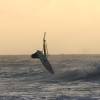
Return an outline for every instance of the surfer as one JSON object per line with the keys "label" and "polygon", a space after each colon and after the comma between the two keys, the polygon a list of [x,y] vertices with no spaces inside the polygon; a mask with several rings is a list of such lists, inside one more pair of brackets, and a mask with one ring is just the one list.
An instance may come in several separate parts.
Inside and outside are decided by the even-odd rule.
{"label": "surfer", "polygon": [[32,58],[36,58],[40,59],[40,60],[44,66],[50,73],[54,74],[54,72],[51,65],[48,60],[47,57],[48,51],[46,42],[45,38],[46,34],[46,32],[44,33],[43,44],[43,51],[38,50],[33,54],[31,56]]}

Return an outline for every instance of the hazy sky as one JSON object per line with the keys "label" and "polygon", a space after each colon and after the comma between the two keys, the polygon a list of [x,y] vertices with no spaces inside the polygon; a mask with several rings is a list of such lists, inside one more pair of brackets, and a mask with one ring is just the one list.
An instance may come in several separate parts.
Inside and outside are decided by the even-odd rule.
{"label": "hazy sky", "polygon": [[100,53],[100,0],[0,0],[0,54],[30,54],[36,50],[37,49],[41,49],[42,47],[42,40],[43,34],[46,30],[47,34],[47,38],[49,53],[53,54],[70,53]]}

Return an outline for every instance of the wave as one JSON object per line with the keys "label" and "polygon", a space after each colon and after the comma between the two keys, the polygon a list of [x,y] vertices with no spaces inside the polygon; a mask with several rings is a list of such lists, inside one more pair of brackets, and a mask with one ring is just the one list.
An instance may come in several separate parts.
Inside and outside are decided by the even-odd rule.
{"label": "wave", "polygon": [[56,75],[51,78],[54,80],[60,80],[67,81],[82,80],[95,80],[100,79],[100,64],[96,63],[92,64],[90,64],[84,67],[82,65],[80,69],[79,67],[77,68],[73,67],[73,68],[69,70],[68,68],[63,68],[62,66],[63,70],[64,71],[60,71],[56,74],[54,74]]}
{"label": "wave", "polygon": [[59,96],[55,99],[58,100],[99,100],[100,98],[96,98],[88,96],[86,97],[76,96],[72,97],[64,95],[60,95],[62,96]]}
{"label": "wave", "polygon": [[[97,98],[96,96],[96,98],[88,96],[84,97],[79,96],[75,96],[71,97],[73,96],[69,97],[71,96],[62,95],[61,96],[53,97],[42,97],[38,100],[48,100],[46,99],[51,100],[99,100],[100,98]],[[24,96],[0,96],[0,100],[36,100],[36,97],[32,97],[32,98]]]}
{"label": "wave", "polygon": [[82,80],[94,80],[99,79],[100,75],[100,64],[92,64],[91,66],[91,64],[85,67],[78,68],[74,67],[70,69],[59,65],[59,67],[57,66],[55,66],[59,68],[55,68],[58,70],[56,70],[54,75],[52,75],[46,71],[47,70],[41,69],[44,67],[39,65],[40,67],[33,69],[35,68],[31,69],[33,68],[27,68],[27,67],[24,69],[18,69],[18,72],[16,69],[13,73],[11,70],[9,72],[5,71],[1,72],[3,71],[0,72],[0,77],[3,78],[25,78],[23,79],[28,78],[30,78],[34,80],[40,79],[43,80],[47,80],[54,81],[58,80],[61,81],[59,80],[67,81]]}
{"label": "wave", "polygon": [[32,99],[27,97],[21,96],[0,96],[0,100],[32,100]]}

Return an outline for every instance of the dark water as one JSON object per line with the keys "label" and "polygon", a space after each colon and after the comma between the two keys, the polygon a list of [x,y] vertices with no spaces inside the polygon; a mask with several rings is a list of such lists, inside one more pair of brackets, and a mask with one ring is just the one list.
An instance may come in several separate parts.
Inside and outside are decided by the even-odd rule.
{"label": "dark water", "polygon": [[100,55],[61,55],[57,56],[50,56],[49,59],[55,71],[55,73],[56,74],[52,75],[46,71],[39,60],[35,60],[30,58],[30,56],[0,56],[0,100],[100,100]]}

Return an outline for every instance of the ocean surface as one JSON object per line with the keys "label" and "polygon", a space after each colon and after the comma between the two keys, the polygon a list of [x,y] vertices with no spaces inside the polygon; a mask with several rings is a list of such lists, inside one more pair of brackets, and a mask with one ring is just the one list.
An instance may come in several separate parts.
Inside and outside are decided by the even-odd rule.
{"label": "ocean surface", "polygon": [[49,56],[49,60],[52,65],[53,69],[54,69],[55,73],[54,75],[50,74],[43,66],[40,61],[41,60],[31,59],[29,55],[25,56],[26,55],[14,56],[10,56],[4,55],[6,56],[0,56],[0,100],[100,100],[100,55],[55,55]]}

